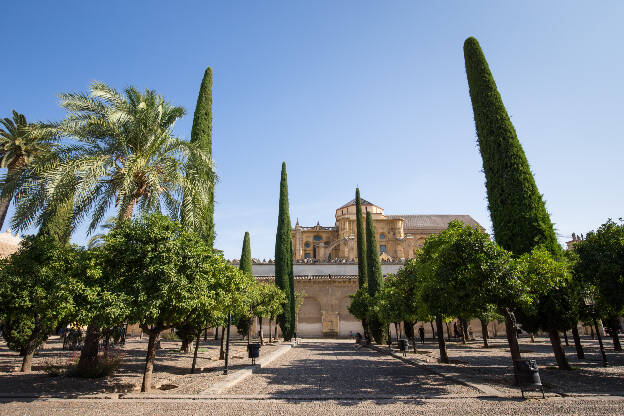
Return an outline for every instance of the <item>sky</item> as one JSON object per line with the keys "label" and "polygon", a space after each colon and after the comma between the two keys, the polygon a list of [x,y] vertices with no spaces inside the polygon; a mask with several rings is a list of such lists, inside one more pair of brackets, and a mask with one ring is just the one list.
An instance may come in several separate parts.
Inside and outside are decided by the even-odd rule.
{"label": "sky", "polygon": [[[175,135],[188,140],[198,91],[206,66],[213,68],[213,153],[220,180],[216,188],[216,245],[229,258],[239,258],[245,230],[251,233],[252,256],[261,259],[274,257],[281,162],[287,163],[291,221],[305,225],[334,225],[335,209],[353,198],[358,185],[364,198],[384,208],[387,214],[467,214],[492,231],[463,59],[463,41],[471,35],[479,40],[562,243],[574,232],[584,234],[610,219],[623,216],[624,141],[622,132],[624,85],[624,1],[548,1],[335,1],[123,1],[90,2],[60,1],[11,2],[3,7],[0,37],[4,42],[0,116],[9,117],[12,109],[25,114],[29,121],[61,120],[65,115],[58,105],[57,93],[87,90],[91,81],[100,80],[120,90],[129,85],[156,90],[170,102],[185,107],[187,115],[175,125]],[[71,236],[74,243],[87,243],[86,223]]]}

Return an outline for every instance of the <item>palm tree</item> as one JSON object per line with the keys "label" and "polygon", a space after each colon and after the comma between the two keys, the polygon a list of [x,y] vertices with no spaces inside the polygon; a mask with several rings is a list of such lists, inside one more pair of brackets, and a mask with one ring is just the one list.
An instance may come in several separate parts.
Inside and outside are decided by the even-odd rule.
{"label": "palm tree", "polygon": [[[100,82],[92,82],[89,93],[66,93],[60,95],[60,104],[68,113],[64,121],[48,125],[39,125],[38,130],[66,138],[66,142],[56,148],[53,156],[41,159],[26,172],[14,176],[13,187],[19,187],[22,181],[30,191],[21,193],[12,223],[19,228],[26,228],[35,221],[41,223],[48,212],[56,212],[69,201],[73,201],[71,228],[75,226],[90,213],[91,217],[88,234],[96,229],[114,202],[117,213],[115,223],[131,218],[136,207],[143,212],[160,211],[162,203],[175,219],[181,214],[191,225],[201,217],[201,209],[208,201],[212,184],[215,177],[211,158],[198,146],[174,137],[172,130],[175,122],[185,114],[183,107],[172,106],[153,90],[139,91],[133,87],[128,87],[121,93]],[[89,324],[78,367],[97,361],[98,343],[101,333],[97,322]],[[183,195],[188,195],[184,203],[180,203]]]}
{"label": "palm tree", "polygon": [[[68,113],[65,120],[51,125],[39,125],[41,133],[53,131],[58,135],[67,138],[66,143],[55,149],[54,156],[44,160],[31,170],[39,172],[43,186],[44,192],[24,193],[20,199],[12,224],[19,229],[26,228],[35,221],[40,221],[47,205],[61,204],[73,198],[74,203],[72,224],[73,228],[90,213],[91,217],[88,234],[97,229],[113,202],[117,211],[117,220],[130,219],[136,208],[144,212],[161,211],[161,203],[175,219],[180,213],[192,221],[200,216],[198,204],[180,203],[183,194],[191,195],[190,201],[206,204],[214,173],[211,158],[199,147],[174,136],[172,130],[175,122],[185,114],[183,107],[172,106],[153,90],[139,91],[133,87],[124,88],[123,94],[100,82],[92,82],[89,93],[66,93],[60,95],[60,104]],[[202,179],[189,174],[188,160],[203,161]]]}
{"label": "palm tree", "polygon": [[[0,124],[4,127],[0,129],[0,168],[6,168],[8,171],[5,178],[11,177],[19,170],[28,165],[37,157],[49,152],[53,145],[53,135],[44,135],[32,134],[28,129],[32,126],[27,123],[25,116],[13,110],[13,115],[12,119],[8,118],[1,119]],[[15,188],[3,193],[4,198],[0,198],[0,229],[3,226],[9,206],[14,195]]]}
{"label": "palm tree", "polygon": [[92,235],[87,243],[87,247],[90,249],[100,246],[104,243],[106,234],[111,231],[115,226],[115,217],[109,217],[104,223],[99,226],[104,232]]}

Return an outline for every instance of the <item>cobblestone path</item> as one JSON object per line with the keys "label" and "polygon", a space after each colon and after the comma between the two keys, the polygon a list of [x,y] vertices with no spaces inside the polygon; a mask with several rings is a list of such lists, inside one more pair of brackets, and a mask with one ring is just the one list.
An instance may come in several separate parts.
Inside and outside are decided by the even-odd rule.
{"label": "cobblestone path", "polygon": [[409,397],[428,397],[432,398],[453,396],[472,397],[478,394],[476,390],[447,380],[417,367],[412,367],[392,357],[363,348],[356,351],[354,342],[334,341],[310,341],[306,340],[280,358],[224,392],[224,394],[247,396],[252,395],[276,398],[296,398],[307,399],[332,398],[351,398],[355,399]]}

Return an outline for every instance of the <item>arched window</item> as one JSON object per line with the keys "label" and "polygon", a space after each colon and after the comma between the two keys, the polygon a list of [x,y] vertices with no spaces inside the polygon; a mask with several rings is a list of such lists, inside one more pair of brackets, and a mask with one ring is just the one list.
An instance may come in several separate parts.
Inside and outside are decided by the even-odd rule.
{"label": "arched window", "polygon": [[304,246],[306,247],[304,248],[310,248],[311,245],[310,242],[305,242]]}
{"label": "arched window", "polygon": [[313,240],[318,242],[321,241],[322,241],[322,237],[319,235],[315,235],[313,238]]}
{"label": "arched window", "polygon": [[385,240],[386,237],[384,233],[381,233],[380,236],[380,240]]}
{"label": "arched window", "polygon": [[385,253],[387,252],[386,247],[386,245],[380,245],[380,253]]}

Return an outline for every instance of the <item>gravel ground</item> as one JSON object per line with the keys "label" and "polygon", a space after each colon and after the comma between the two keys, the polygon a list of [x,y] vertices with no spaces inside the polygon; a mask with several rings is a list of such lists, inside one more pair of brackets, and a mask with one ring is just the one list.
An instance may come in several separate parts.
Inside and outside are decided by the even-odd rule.
{"label": "gravel ground", "polygon": [[[51,337],[46,344],[35,356],[33,363],[33,372],[26,374],[18,373],[21,357],[8,349],[4,341],[0,342],[0,393],[15,393],[39,395],[47,395],[64,394],[77,397],[84,394],[105,393],[117,392],[122,393],[136,391],[140,388],[147,346],[147,337],[127,339],[126,345],[119,351],[124,355],[120,366],[113,376],[101,379],[86,379],[64,376],[51,377],[42,370],[47,362],[60,362],[67,365],[79,356],[79,352],[61,350],[62,345],[58,337]],[[203,372],[192,375],[188,374],[191,367],[193,355],[179,352],[181,341],[161,341],[161,349],[158,349],[154,368],[153,393],[168,394],[195,394],[206,389],[222,378],[223,360],[218,360],[220,343],[211,339],[207,343],[200,342],[197,366]],[[246,341],[235,340],[231,344],[230,366],[232,370],[250,365],[246,350]],[[261,356],[274,350],[278,344],[267,344],[261,348]]]}
{"label": "gravel ground", "polygon": [[478,391],[457,383],[450,383],[443,378],[425,371],[421,368],[407,365],[392,357],[367,349],[356,350],[353,341],[306,340],[273,362],[224,392],[231,395],[258,395],[274,398],[292,397],[313,399],[341,397],[345,398],[406,397],[442,397],[451,395],[476,396]]}
{"label": "gravel ground", "polygon": [[[572,365],[579,368],[568,373],[553,369],[547,342],[540,340],[534,344],[522,344],[525,358],[537,358],[541,365],[542,378],[550,389],[564,390],[573,396],[525,400],[519,399],[517,390],[506,387],[507,379],[511,376],[508,353],[502,340],[495,340],[493,348],[483,349],[476,342],[465,346],[451,343],[448,353],[457,364],[441,365],[436,363],[435,344],[424,345],[417,357],[431,361],[425,365],[447,373],[470,378],[474,382],[491,384],[504,393],[502,397],[483,397],[470,388],[429,373],[422,367],[408,365],[390,356],[367,349],[356,350],[351,341],[307,340],[214,399],[176,399],[166,393],[195,394],[205,388],[206,375],[221,373],[209,369],[219,367],[216,345],[208,345],[201,365],[218,364],[207,368],[202,376],[184,375],[190,358],[175,351],[180,343],[163,343],[163,350],[159,351],[157,373],[171,377],[180,387],[162,392],[162,399],[38,399],[34,400],[0,399],[0,415],[104,415],[121,413],[125,416],[150,414],[155,415],[276,415],[295,414],[299,415],[390,414],[430,415],[434,414],[457,415],[624,415],[624,396],[621,355],[608,353],[612,366],[604,368],[596,361],[580,362],[567,350]],[[51,378],[38,372],[33,375],[39,385],[29,386],[44,392],[61,391],[55,381],[74,378]],[[28,385],[24,375],[1,373],[0,392]],[[127,351],[141,351],[137,357],[141,362],[145,350],[144,342],[128,343]],[[0,351],[0,366],[14,365],[17,358]],[[109,382],[129,377],[140,383],[140,375],[110,377]],[[596,359],[596,352],[590,344],[587,349],[589,360]],[[54,347],[43,351],[38,360],[43,360],[48,353],[54,355]],[[93,390],[95,381],[77,380]],[[595,395],[576,396],[583,390]],[[241,352],[245,349],[243,343],[237,346]],[[247,364],[247,358],[238,360]],[[270,346],[261,351],[267,353]]]}
{"label": "gravel ground", "polygon": [[[573,367],[572,371],[558,370],[549,339],[545,338],[537,338],[534,344],[527,338],[520,338],[520,345],[523,359],[536,359],[540,370],[540,376],[546,392],[568,395],[593,393],[598,394],[624,394],[624,353],[614,353],[610,340],[604,340],[609,364],[608,368],[603,366],[597,341],[585,336],[582,340],[586,360],[579,360],[570,335],[570,346],[564,347],[569,363]],[[490,348],[484,349],[481,341],[473,341],[465,345],[457,342],[447,343],[448,354],[452,364],[447,365],[438,363],[439,351],[437,343],[429,342],[417,345],[418,354],[409,353],[408,357],[428,362],[427,366],[445,374],[458,375],[471,382],[488,385],[500,391],[502,395],[515,396],[519,393],[514,385],[513,369],[506,339],[490,340]]]}
{"label": "gravel ground", "polygon": [[624,410],[624,399],[611,397],[582,399],[574,398],[558,398],[542,400],[492,399],[476,399],[472,398],[454,399],[398,400],[367,400],[361,401],[339,400],[314,401],[258,400],[161,400],[141,401],[119,400],[81,400],[18,402],[0,403],[0,415],[30,415],[35,416],[66,415],[100,415],[121,414],[128,416],[151,415],[155,416],[164,415],[188,416],[193,415],[309,415],[407,415],[516,415],[621,415]]}

